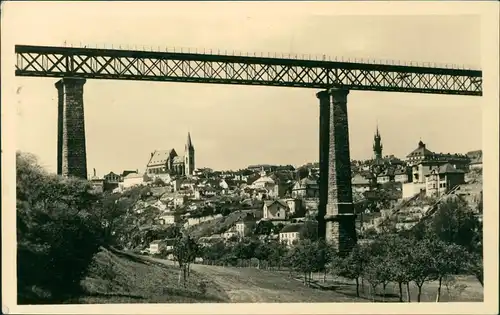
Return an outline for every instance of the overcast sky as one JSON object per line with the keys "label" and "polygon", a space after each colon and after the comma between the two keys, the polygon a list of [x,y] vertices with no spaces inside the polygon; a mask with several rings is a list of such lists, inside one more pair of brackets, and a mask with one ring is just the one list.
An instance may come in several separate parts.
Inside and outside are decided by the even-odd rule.
{"label": "overcast sky", "polygon": [[[17,149],[37,154],[44,167],[56,171],[57,150],[57,93],[53,78],[14,77],[14,44],[43,45],[72,45],[125,46],[214,48],[255,52],[268,52],[328,55],[355,58],[383,59],[460,64],[480,68],[480,19],[472,16],[337,16],[328,14],[316,15],[305,6],[288,3],[286,11],[268,7],[263,3],[142,3],[92,2],[43,3],[14,2],[2,8],[2,72],[4,100],[2,106],[14,106],[17,111]],[[266,163],[299,165],[318,160],[318,124],[319,108],[314,89],[232,86],[179,83],[157,83],[87,80],[84,95],[88,169],[96,168],[98,175],[125,169],[144,169],[151,152],[157,149],[174,149],[182,155],[189,130],[196,150],[196,166],[220,169],[236,169],[252,164]],[[373,135],[378,121],[385,153],[403,157],[415,148],[420,138],[433,151],[462,153],[481,148],[481,103],[478,97],[352,91],[348,98],[351,159],[371,159]]]}

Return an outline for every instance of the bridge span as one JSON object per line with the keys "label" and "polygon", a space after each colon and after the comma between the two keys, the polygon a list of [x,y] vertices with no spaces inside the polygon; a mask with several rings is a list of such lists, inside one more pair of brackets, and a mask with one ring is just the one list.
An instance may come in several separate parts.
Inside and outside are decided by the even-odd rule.
{"label": "bridge span", "polygon": [[87,79],[134,80],[143,81],[180,82],[212,84],[250,85],[320,89],[316,95],[319,100],[320,114],[319,122],[320,180],[320,193],[318,215],[320,236],[335,245],[340,252],[348,251],[356,243],[355,216],[352,197],[347,100],[349,91],[370,91],[437,94],[472,96],[482,96],[482,70],[458,69],[428,66],[413,66],[322,60],[314,60],[257,56],[236,56],[212,54],[88,48],[15,45],[16,61],[15,76],[61,78],[56,84],[58,92],[58,175],[87,178],[85,130],[84,123],[83,87]]}

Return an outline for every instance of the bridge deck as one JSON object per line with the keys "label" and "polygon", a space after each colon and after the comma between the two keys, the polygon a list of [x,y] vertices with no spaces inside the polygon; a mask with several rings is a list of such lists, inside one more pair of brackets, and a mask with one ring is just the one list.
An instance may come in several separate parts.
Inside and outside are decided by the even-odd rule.
{"label": "bridge deck", "polygon": [[455,69],[417,66],[411,66],[316,60],[291,59],[251,56],[238,56],[192,53],[141,51],[108,49],[60,47],[15,45],[17,60],[15,75],[20,76],[45,77],[76,77],[93,79],[164,81],[225,84],[277,86],[323,89],[334,87],[342,87],[352,90],[362,90],[419,93],[448,94],[482,96],[482,72],[478,70]]}

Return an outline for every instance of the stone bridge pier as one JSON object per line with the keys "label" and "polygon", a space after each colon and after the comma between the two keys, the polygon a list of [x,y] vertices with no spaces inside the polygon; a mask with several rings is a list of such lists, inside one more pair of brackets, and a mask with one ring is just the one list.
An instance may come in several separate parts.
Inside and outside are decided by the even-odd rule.
{"label": "stone bridge pier", "polygon": [[348,90],[335,88],[317,93],[320,105],[320,172],[318,217],[319,229],[319,235],[335,247],[338,252],[345,253],[350,251],[357,241],[351,182],[351,171],[347,106]]}
{"label": "stone bridge pier", "polygon": [[85,79],[73,78],[63,78],[54,85],[58,91],[58,129],[57,174],[66,177],[76,177],[86,179],[87,175],[86,146],[84,116],[83,91],[83,87],[86,81]]}

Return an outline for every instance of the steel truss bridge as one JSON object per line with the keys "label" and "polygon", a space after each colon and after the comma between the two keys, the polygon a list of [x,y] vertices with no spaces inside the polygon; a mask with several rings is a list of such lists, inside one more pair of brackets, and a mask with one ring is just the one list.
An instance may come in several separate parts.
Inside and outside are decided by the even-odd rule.
{"label": "steel truss bridge", "polygon": [[62,78],[56,84],[58,95],[58,173],[65,176],[87,177],[83,95],[83,86],[87,79],[103,79],[172,82],[182,82],[305,88],[322,89],[316,95],[319,100],[319,144],[320,170],[318,218],[319,234],[335,244],[340,252],[349,250],[356,241],[355,217],[352,196],[347,108],[347,95],[352,90],[482,96],[482,72],[478,70],[456,69],[433,67],[363,63],[250,56],[236,56],[213,54],[142,51],[106,49],[15,45],[16,60],[15,76]]}
{"label": "steel truss bridge", "polygon": [[213,54],[143,51],[109,49],[37,46],[15,45],[17,60],[15,73],[17,76],[100,79],[184,82],[244,85],[254,85],[326,89],[338,86],[350,90],[443,94],[482,96],[482,71],[475,70],[365,63],[295,59],[249,56],[237,56]]}

